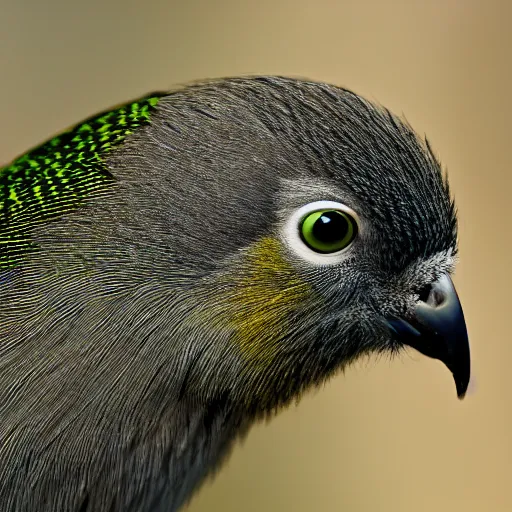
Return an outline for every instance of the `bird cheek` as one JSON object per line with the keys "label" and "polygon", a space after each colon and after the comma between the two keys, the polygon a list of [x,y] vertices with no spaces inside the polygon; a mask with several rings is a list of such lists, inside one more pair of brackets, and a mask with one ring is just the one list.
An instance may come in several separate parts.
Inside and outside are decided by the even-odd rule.
{"label": "bird cheek", "polygon": [[309,302],[314,294],[311,286],[303,280],[283,255],[280,241],[271,237],[264,237],[249,247],[234,271],[219,278],[216,289],[224,290],[223,295],[211,308],[211,314],[230,329],[233,333],[232,339],[243,357],[253,369],[257,367],[264,368],[272,365],[286,347],[284,341],[294,329],[294,318],[302,305]]}

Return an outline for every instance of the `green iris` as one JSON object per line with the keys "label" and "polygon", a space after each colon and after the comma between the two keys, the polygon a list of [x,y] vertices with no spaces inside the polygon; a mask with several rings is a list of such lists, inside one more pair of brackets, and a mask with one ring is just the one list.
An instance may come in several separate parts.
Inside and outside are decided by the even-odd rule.
{"label": "green iris", "polygon": [[341,250],[347,247],[355,237],[357,233],[357,226],[356,222],[350,215],[343,211],[339,210],[319,210],[308,214],[302,221],[300,228],[301,239],[313,250],[320,253],[333,253]]}

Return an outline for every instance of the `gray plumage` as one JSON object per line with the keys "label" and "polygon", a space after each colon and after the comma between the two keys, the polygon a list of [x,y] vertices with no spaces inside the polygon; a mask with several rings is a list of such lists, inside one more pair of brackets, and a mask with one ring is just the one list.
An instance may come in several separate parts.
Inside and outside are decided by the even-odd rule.
{"label": "gray plumage", "polygon": [[[329,85],[276,77],[258,77],[211,81],[176,90],[161,98],[148,124],[140,127],[106,157],[107,168],[116,181],[112,188],[58,219],[38,225],[31,233],[37,245],[21,266],[5,271],[0,283],[0,500],[2,512],[177,511],[257,419],[276,411],[359,356],[376,351],[397,352],[405,345],[384,320],[389,317],[409,318],[431,284],[453,269],[456,246],[456,216],[445,178],[428,145],[397,117],[351,92]],[[283,229],[293,210],[315,201],[335,201],[349,206],[360,217],[360,231],[347,256],[334,265],[313,264],[288,244]]]}

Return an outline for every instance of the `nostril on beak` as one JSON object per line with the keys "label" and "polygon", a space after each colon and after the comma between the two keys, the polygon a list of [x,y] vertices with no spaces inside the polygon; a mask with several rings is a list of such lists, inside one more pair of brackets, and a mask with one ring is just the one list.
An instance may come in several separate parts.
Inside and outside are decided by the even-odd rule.
{"label": "nostril on beak", "polygon": [[427,303],[433,307],[438,307],[442,305],[444,303],[445,299],[445,295],[443,291],[434,288],[430,294]]}
{"label": "nostril on beak", "polygon": [[423,302],[427,303],[430,295],[432,291],[432,285],[430,284],[426,284],[419,292],[419,300]]}
{"label": "nostril on beak", "polygon": [[446,297],[444,291],[438,287],[428,284],[421,289],[419,293],[419,300],[431,307],[434,308],[441,306],[444,302]]}

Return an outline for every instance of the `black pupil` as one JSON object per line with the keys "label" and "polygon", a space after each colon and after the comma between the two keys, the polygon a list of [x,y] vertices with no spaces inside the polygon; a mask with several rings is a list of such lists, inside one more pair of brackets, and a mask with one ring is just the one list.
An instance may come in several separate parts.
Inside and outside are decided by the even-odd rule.
{"label": "black pupil", "polygon": [[349,225],[347,220],[344,215],[334,211],[329,211],[322,214],[320,218],[314,223],[312,231],[315,238],[321,242],[327,244],[335,243],[345,238],[349,230]]}

